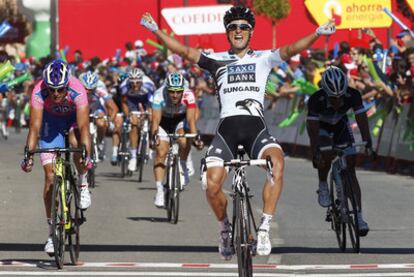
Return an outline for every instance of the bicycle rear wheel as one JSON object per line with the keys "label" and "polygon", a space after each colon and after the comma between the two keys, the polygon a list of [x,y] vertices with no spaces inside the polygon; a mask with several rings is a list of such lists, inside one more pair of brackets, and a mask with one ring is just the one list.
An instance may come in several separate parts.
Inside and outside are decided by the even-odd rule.
{"label": "bicycle rear wheel", "polygon": [[356,198],[353,191],[350,177],[346,171],[342,173],[343,180],[344,182],[346,203],[348,214],[348,221],[347,223],[350,241],[353,249],[355,253],[360,253],[360,239],[359,230],[358,219],[357,215],[358,209],[356,202]]}
{"label": "bicycle rear wheel", "polygon": [[172,219],[171,223],[176,224],[177,224],[179,216],[179,210],[180,190],[180,174],[178,161],[178,157],[175,157],[173,165],[173,170],[172,177],[173,175],[172,184],[171,197],[172,215]]}
{"label": "bicycle rear wheel", "polygon": [[249,277],[253,276],[252,259],[251,251],[249,246],[248,239],[248,222],[246,222],[247,217],[248,216],[244,214],[247,209],[244,208],[246,204],[242,196],[237,192],[234,199],[235,203],[234,206],[236,218],[234,224],[235,244],[235,248],[237,256],[238,267],[239,277]]}
{"label": "bicycle rear wheel", "polygon": [[73,182],[70,187],[70,191],[67,205],[69,208],[70,217],[71,223],[71,227],[67,235],[70,255],[71,261],[73,265],[77,265],[78,261],[80,249],[80,234],[81,216],[81,212],[77,204],[79,200],[79,192],[76,186]]}
{"label": "bicycle rear wheel", "polygon": [[346,225],[343,220],[341,210],[342,204],[341,202],[342,196],[336,194],[338,193],[336,189],[335,181],[331,172],[330,179],[330,186],[331,208],[330,206],[331,223],[332,229],[335,231],[338,245],[341,251],[344,252],[346,248]]}
{"label": "bicycle rear wheel", "polygon": [[65,241],[65,218],[63,202],[66,200],[62,198],[62,191],[61,191],[63,187],[62,183],[63,181],[61,177],[55,177],[54,179],[52,197],[52,212],[51,216],[53,233],[52,232],[52,237],[54,248],[54,256],[56,264],[59,269],[63,268],[64,261]]}

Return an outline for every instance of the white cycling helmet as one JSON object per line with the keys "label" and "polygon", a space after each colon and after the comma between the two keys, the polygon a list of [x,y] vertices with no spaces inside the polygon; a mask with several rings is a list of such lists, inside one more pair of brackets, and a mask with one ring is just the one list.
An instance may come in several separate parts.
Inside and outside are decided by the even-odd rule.
{"label": "white cycling helmet", "polygon": [[79,75],[79,78],[81,82],[87,90],[92,90],[96,89],[98,84],[99,78],[97,74],[91,71],[87,71]]}
{"label": "white cycling helmet", "polygon": [[328,96],[329,97],[339,97],[345,94],[347,90],[348,86],[348,80],[346,74],[339,68],[335,66],[329,66],[325,71],[322,76],[321,82],[321,86],[322,88]]}
{"label": "white cycling helmet", "polygon": [[133,68],[128,72],[128,76],[129,80],[135,80],[142,81],[143,79],[144,73],[141,69],[137,68]]}

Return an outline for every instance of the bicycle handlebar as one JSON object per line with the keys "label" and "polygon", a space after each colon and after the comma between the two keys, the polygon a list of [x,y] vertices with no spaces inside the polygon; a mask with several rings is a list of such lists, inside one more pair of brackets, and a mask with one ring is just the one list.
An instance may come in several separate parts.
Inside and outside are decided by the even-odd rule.
{"label": "bicycle handlebar", "polygon": [[139,111],[131,111],[130,113],[133,115],[139,115],[137,116],[146,115],[151,115],[152,113],[148,111],[141,112]]}
{"label": "bicycle handlebar", "polygon": [[38,153],[82,153],[82,159],[85,159],[86,157],[86,148],[83,144],[81,148],[57,148],[59,147],[52,148],[45,148],[33,150],[29,151],[26,145],[24,156],[26,160],[28,159],[29,155],[32,155]]}
{"label": "bicycle handlebar", "polygon": [[333,150],[337,152],[343,152],[345,148],[351,147],[355,147],[366,146],[366,142],[357,142],[359,143],[346,144],[342,144],[327,146],[319,147],[320,151],[323,152]]}
{"label": "bicycle handlebar", "polygon": [[158,137],[167,137],[176,139],[179,138],[194,138],[198,136],[198,134],[194,134],[190,133],[182,134],[170,133],[165,135],[161,134],[157,134]]}

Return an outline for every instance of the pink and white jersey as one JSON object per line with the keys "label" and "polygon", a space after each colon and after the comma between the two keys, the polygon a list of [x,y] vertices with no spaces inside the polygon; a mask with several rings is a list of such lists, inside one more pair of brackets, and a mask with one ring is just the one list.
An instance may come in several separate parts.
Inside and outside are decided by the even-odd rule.
{"label": "pink and white jersey", "polygon": [[83,107],[88,105],[87,93],[80,81],[74,77],[70,77],[68,85],[68,89],[67,94],[64,101],[60,103],[55,103],[49,96],[49,91],[46,85],[43,80],[38,82],[35,86],[32,93],[31,102],[31,107],[38,109],[43,109],[48,113],[55,116],[66,116],[71,115],[76,112],[76,109]]}

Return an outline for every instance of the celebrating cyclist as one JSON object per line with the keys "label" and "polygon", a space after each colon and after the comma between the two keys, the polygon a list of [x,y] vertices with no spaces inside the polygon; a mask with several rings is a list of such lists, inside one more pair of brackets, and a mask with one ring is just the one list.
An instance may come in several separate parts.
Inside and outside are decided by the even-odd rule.
{"label": "celebrating cyclist", "polygon": [[[40,137],[39,147],[44,148],[65,147],[64,132],[69,129],[69,140],[72,147],[79,147],[81,143],[86,146],[87,153],[90,153],[89,112],[87,94],[81,83],[77,78],[70,76],[67,63],[61,60],[55,60],[45,66],[43,73],[43,79],[36,84],[32,92],[30,107],[30,125],[26,145],[29,152],[36,149],[38,141],[38,137]],[[49,226],[49,236],[44,249],[51,256],[54,252],[52,237],[51,216],[51,206],[54,174],[53,167],[54,154],[46,153],[41,153],[40,159],[43,166],[45,178],[44,189],[43,195],[47,219]],[[87,171],[91,164],[89,156],[83,162],[80,154],[74,155],[74,159],[79,175],[80,197],[79,207],[86,210],[91,204],[91,199],[87,181]],[[25,172],[31,172],[33,165],[33,157],[29,156],[27,160],[23,160],[21,164],[22,168]]]}
{"label": "celebrating cyclist", "polygon": [[[99,151],[99,160],[104,160],[104,140],[107,129],[110,126],[114,126],[114,122],[118,109],[115,103],[112,99],[112,96],[108,92],[104,83],[99,80],[99,76],[95,73],[91,71],[87,71],[79,75],[79,78],[86,90],[88,95],[88,100],[90,111],[90,113],[97,117],[96,121],[97,131],[97,135]],[[105,116],[108,116],[109,120],[105,120]]]}
{"label": "celebrating cyclist", "polygon": [[[150,99],[155,89],[154,83],[147,77],[141,69],[137,68],[132,68],[128,73],[128,77],[121,86],[121,92],[122,96],[121,101],[121,105],[123,114],[128,117],[131,124],[131,129],[129,134],[131,159],[129,161],[128,170],[132,172],[136,170],[137,160],[137,151],[139,135],[139,127],[141,118],[132,112],[137,111],[142,112],[148,109],[150,110]],[[120,134],[123,121],[123,118],[118,118],[115,127],[118,133]],[[118,148],[114,145],[112,161],[117,160],[117,154]]]}
{"label": "celebrating cyclist", "polygon": [[[348,80],[346,74],[339,68],[331,65],[323,74],[321,82],[321,89],[313,94],[308,101],[308,105],[307,128],[310,139],[311,147],[313,155],[313,165],[318,171],[319,180],[318,199],[319,204],[323,207],[327,207],[331,204],[327,182],[327,178],[333,157],[328,153],[320,153],[320,146],[343,145],[351,145],[354,141],[353,134],[348,122],[347,111],[352,108],[355,114],[355,118],[361,133],[362,138],[366,143],[365,147],[368,153],[374,153],[372,150],[372,142],[368,124],[367,116],[362,101],[360,92],[348,86]],[[362,215],[361,196],[361,190],[355,172],[355,147],[350,146],[346,149],[347,159],[347,166],[351,176],[352,180],[353,189],[356,193],[357,202],[359,209],[358,214],[357,213],[360,236],[365,236],[369,230],[368,224],[364,220]]]}
{"label": "celebrating cyclist", "polygon": [[229,51],[221,53],[203,53],[196,49],[185,46],[176,40],[161,31],[149,13],[144,14],[141,19],[141,24],[154,33],[164,44],[167,48],[210,72],[217,84],[217,92],[221,108],[221,119],[217,128],[217,132],[207,153],[207,198],[219,222],[220,228],[220,238],[219,251],[223,258],[227,260],[231,259],[234,253],[231,243],[232,228],[227,215],[227,200],[222,188],[226,175],[226,171],[222,162],[236,158],[238,145],[243,145],[250,158],[255,159],[270,156],[273,162],[273,179],[266,180],[263,190],[263,211],[261,223],[258,232],[258,238],[257,251],[259,255],[268,255],[271,251],[271,245],[269,237],[270,224],[283,186],[283,175],[284,161],[282,148],[270,134],[263,119],[263,104],[267,77],[272,68],[293,56],[310,47],[320,35],[329,35],[335,32],[335,26],[332,21],[318,28],[315,32],[300,39],[294,43],[274,50],[256,51],[251,49],[249,45],[255,25],[255,17],[250,9],[238,5],[229,9],[225,14],[223,21],[230,47]]}
{"label": "celebrating cyclist", "polygon": [[[169,139],[167,136],[168,133],[173,133],[184,134],[186,131],[185,125],[188,125],[188,133],[196,133],[196,106],[195,97],[192,91],[185,87],[185,79],[180,73],[176,72],[168,75],[165,84],[158,89],[154,94],[152,105],[153,112],[151,128],[152,140],[152,147],[156,149],[156,158],[154,164],[154,174],[156,183],[157,191],[154,204],[158,207],[164,207],[164,188],[162,184],[165,172],[165,161],[169,146]],[[180,151],[180,165],[183,170],[185,178],[184,185],[188,184],[189,180],[188,172],[186,161],[191,145],[188,140],[183,137],[178,140]],[[201,141],[197,139],[194,142],[197,147],[202,147]]]}

